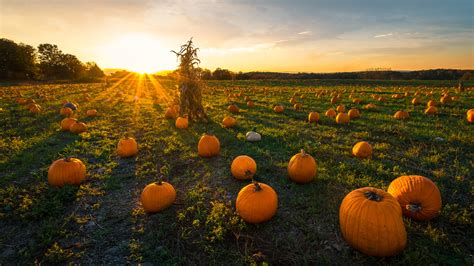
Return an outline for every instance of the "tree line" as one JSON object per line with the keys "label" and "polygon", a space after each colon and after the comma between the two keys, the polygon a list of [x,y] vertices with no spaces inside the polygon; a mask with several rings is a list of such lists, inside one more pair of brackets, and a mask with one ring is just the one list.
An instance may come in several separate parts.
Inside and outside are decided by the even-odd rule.
{"label": "tree line", "polygon": [[83,63],[74,55],[65,53],[60,50],[57,45],[45,43],[40,45],[36,48],[30,45],[21,43],[18,44],[11,40],[3,38],[0,41],[0,80],[68,80],[93,81],[103,77],[104,73],[98,65],[94,62],[89,62]]}

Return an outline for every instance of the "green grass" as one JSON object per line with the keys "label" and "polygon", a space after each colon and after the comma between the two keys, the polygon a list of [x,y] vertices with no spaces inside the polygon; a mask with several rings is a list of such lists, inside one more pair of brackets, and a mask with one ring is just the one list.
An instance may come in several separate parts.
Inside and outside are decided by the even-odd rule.
{"label": "green grass", "polygon": [[[0,229],[0,264],[27,263],[37,262],[46,263],[116,264],[146,262],[165,264],[257,264],[265,262],[273,264],[442,264],[471,265],[473,246],[473,185],[474,153],[473,126],[466,122],[465,112],[474,106],[473,90],[460,94],[455,91],[455,81],[353,81],[325,80],[211,81],[204,93],[204,101],[211,123],[192,123],[187,130],[176,130],[173,121],[164,120],[164,113],[167,103],[149,80],[140,81],[130,78],[112,89],[100,84],[33,85],[0,87]],[[338,217],[339,205],[346,194],[355,188],[370,186],[386,189],[393,179],[404,174],[420,174],[432,179],[438,186],[442,194],[443,206],[439,216],[428,222],[420,222],[404,219],[408,234],[408,247],[396,257],[379,258],[363,255],[346,244],[340,233]],[[258,162],[257,179],[273,187],[278,192],[279,204],[276,216],[265,224],[253,225],[244,223],[235,212],[235,200],[239,190],[247,184],[231,177],[230,170],[231,159],[242,154],[250,155]],[[145,185],[156,180],[163,166],[169,169],[169,181],[177,189],[177,201],[169,209],[157,214],[145,214],[139,202],[140,194]],[[79,187],[51,188],[47,183],[47,170],[52,161],[65,156],[76,156],[87,165],[88,180]],[[315,181],[304,186],[288,181],[286,169],[288,160],[302,148],[317,160],[318,172]],[[329,92],[345,90],[340,104],[360,108],[362,117],[341,126],[323,115],[331,106]],[[59,130],[61,100],[79,102],[78,119],[87,122],[88,132],[78,136]],[[218,135],[221,143],[220,157],[204,159],[197,156],[197,142],[204,131]],[[135,158],[122,159],[115,155],[116,142],[129,131],[139,142],[140,153]],[[426,102],[431,98],[438,100],[444,86],[461,99],[445,106],[440,106],[438,116],[426,116],[423,112]],[[361,140],[371,143],[374,151],[371,159],[361,160],[351,156],[352,145]],[[14,101],[18,93],[36,100],[44,109],[43,113],[34,116]],[[390,98],[391,94],[406,91],[434,91],[432,96],[421,95],[423,105],[414,107],[410,103],[412,96],[397,100]],[[219,124],[228,113],[226,109],[230,102],[235,102],[242,110],[236,116],[239,125],[229,130]],[[242,90],[255,101],[256,107],[248,109],[242,97],[228,99],[224,91],[236,93]],[[294,111],[288,100],[296,91],[304,95],[302,111]],[[263,135],[262,141],[255,143],[245,142],[245,133],[254,127]],[[170,96],[176,85],[171,80],[159,80],[163,92]],[[393,120],[392,115],[399,109],[410,110],[410,118],[404,121]],[[317,125],[305,122],[310,111],[318,111],[322,118]],[[275,114],[271,108],[276,102],[286,106],[283,114]],[[349,94],[352,90],[363,101],[362,105],[352,104]],[[96,107],[99,117],[85,118],[85,110]],[[383,103],[371,99],[370,94],[384,94],[388,101]],[[371,101],[379,107],[374,110],[365,110],[361,107]],[[326,89],[329,93],[317,99],[315,92]],[[88,93],[93,100],[84,102],[83,93]]]}

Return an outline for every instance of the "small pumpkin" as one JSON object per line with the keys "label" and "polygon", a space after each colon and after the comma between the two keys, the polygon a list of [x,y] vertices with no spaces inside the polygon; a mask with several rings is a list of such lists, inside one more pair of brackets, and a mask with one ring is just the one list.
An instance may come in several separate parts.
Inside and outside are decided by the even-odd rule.
{"label": "small pumpkin", "polygon": [[256,132],[256,128],[253,128],[253,130],[246,133],[246,140],[252,142],[260,141],[261,140],[261,136],[260,134]]}
{"label": "small pumpkin", "polygon": [[71,124],[70,128],[70,132],[74,133],[75,134],[79,134],[87,131],[87,126],[86,124],[82,122],[78,122],[76,121],[75,123]]}
{"label": "small pumpkin", "polygon": [[237,124],[237,120],[234,118],[230,116],[226,116],[222,121],[223,126],[226,128],[230,128],[236,125]]}
{"label": "small pumpkin", "polygon": [[53,162],[50,166],[48,170],[48,182],[51,186],[60,187],[68,184],[73,185],[78,185],[85,180],[86,176],[86,168],[82,161],[78,159],[69,157],[63,159],[59,159]]}
{"label": "small pumpkin", "polygon": [[344,124],[349,123],[350,119],[349,115],[345,113],[339,113],[336,117],[336,123],[340,124]]}
{"label": "small pumpkin", "polygon": [[474,123],[474,109],[469,109],[471,110],[468,110],[466,114],[466,118],[469,123]]}
{"label": "small pumpkin", "polygon": [[374,109],[378,106],[374,105],[376,104],[370,103],[366,105],[365,104],[364,109]]}
{"label": "small pumpkin", "polygon": [[153,213],[161,211],[167,208],[173,204],[176,198],[176,192],[174,188],[170,183],[163,181],[159,181],[147,185],[142,192],[140,198],[141,203],[146,213]]}
{"label": "small pumpkin", "polygon": [[232,162],[231,167],[231,172],[234,177],[239,180],[241,180],[252,179],[255,174],[257,169],[257,165],[254,159],[249,156],[245,155],[240,155],[235,158]]}
{"label": "small pumpkin", "polygon": [[399,204],[396,199],[386,192],[382,190],[370,187],[364,187],[354,190],[346,195],[342,202],[339,211],[339,217],[340,227],[343,237],[350,246],[370,256],[392,256],[397,254],[403,250],[406,246],[407,236],[402,217],[402,212]]}
{"label": "small pumpkin", "polygon": [[433,115],[437,114],[438,110],[437,110],[436,106],[431,106],[427,108],[424,112],[425,114],[429,115]]}
{"label": "small pumpkin", "polygon": [[254,107],[255,105],[253,101],[252,100],[248,100],[250,101],[247,101],[247,106],[250,107]]}
{"label": "small pumpkin", "polygon": [[29,108],[29,111],[34,114],[36,114],[41,113],[42,109],[40,105],[36,104],[32,104]]}
{"label": "small pumpkin", "polygon": [[290,160],[287,168],[289,177],[293,181],[297,183],[307,183],[312,181],[316,175],[317,171],[317,165],[315,160],[312,156],[308,154],[301,148],[301,152],[293,156]]}
{"label": "small pumpkin", "polygon": [[126,135],[125,137],[119,140],[116,151],[119,156],[123,158],[126,157],[130,157],[135,156],[138,152],[138,145],[135,139]]}
{"label": "small pumpkin", "polygon": [[327,110],[325,114],[326,116],[332,118],[336,117],[337,114],[335,110],[331,108]]}
{"label": "small pumpkin", "polygon": [[176,128],[181,129],[187,129],[189,124],[188,119],[186,116],[184,117],[178,117],[175,122],[175,124]]}
{"label": "small pumpkin", "polygon": [[440,102],[443,104],[447,104],[451,102],[452,102],[451,96],[447,95],[446,95],[442,97],[441,96]]}
{"label": "small pumpkin", "polygon": [[218,156],[220,152],[220,143],[217,137],[213,135],[205,134],[200,139],[198,143],[198,155],[202,157],[209,157]]}
{"label": "small pumpkin", "polygon": [[319,121],[320,117],[318,112],[310,112],[308,116],[308,119],[309,123],[317,123]]}
{"label": "small pumpkin", "polygon": [[421,100],[417,97],[413,98],[411,102],[413,105],[417,105],[421,104]]}
{"label": "small pumpkin", "polygon": [[387,192],[391,194],[400,204],[403,214],[408,217],[421,221],[426,221],[431,219],[438,215],[442,205],[440,192],[435,183],[426,177],[414,175],[407,176],[401,176],[392,181],[389,186]]}
{"label": "small pumpkin", "polygon": [[297,111],[301,109],[302,108],[302,104],[300,103],[295,103],[293,107],[295,111],[296,110]]}
{"label": "small pumpkin", "polygon": [[233,113],[237,113],[239,112],[239,108],[236,106],[238,105],[232,104],[230,105],[229,105],[227,109],[228,109],[229,112]]}
{"label": "small pumpkin", "polygon": [[348,111],[348,115],[350,119],[351,120],[357,118],[361,117],[360,116],[360,113],[358,109],[354,108],[353,108]]}
{"label": "small pumpkin", "polygon": [[275,113],[283,113],[284,109],[285,108],[281,105],[275,105],[273,109]]}
{"label": "small pumpkin", "polygon": [[166,110],[165,115],[165,119],[176,119],[177,115],[177,114],[174,108],[170,107],[169,106]]}
{"label": "small pumpkin", "polygon": [[396,119],[405,119],[409,117],[409,116],[408,112],[401,110],[400,110],[396,112],[393,117]]}
{"label": "small pumpkin", "polygon": [[71,108],[67,107],[62,107],[60,110],[60,115],[65,116],[69,116],[73,114],[73,110]]}
{"label": "small pumpkin", "polygon": [[77,120],[73,118],[67,117],[68,118],[64,118],[60,123],[61,129],[64,131],[70,131],[70,127],[73,126],[71,125],[77,122]]}
{"label": "small pumpkin", "polygon": [[372,149],[371,145],[368,142],[362,141],[357,143],[353,146],[352,153],[353,155],[359,158],[365,158],[369,157],[372,153]]}
{"label": "small pumpkin", "polygon": [[433,100],[431,100],[427,102],[427,107],[436,106],[436,102]]}
{"label": "small pumpkin", "polygon": [[236,201],[236,210],[240,217],[245,221],[249,223],[261,223],[270,220],[276,213],[278,205],[278,198],[277,194],[272,187],[263,183],[254,182],[246,186],[239,191]]}
{"label": "small pumpkin", "polygon": [[337,112],[342,113],[345,111],[345,106],[343,105],[338,105],[336,109]]}
{"label": "small pumpkin", "polygon": [[93,117],[97,116],[97,112],[98,113],[96,109],[91,109],[86,111],[86,115],[89,117]]}

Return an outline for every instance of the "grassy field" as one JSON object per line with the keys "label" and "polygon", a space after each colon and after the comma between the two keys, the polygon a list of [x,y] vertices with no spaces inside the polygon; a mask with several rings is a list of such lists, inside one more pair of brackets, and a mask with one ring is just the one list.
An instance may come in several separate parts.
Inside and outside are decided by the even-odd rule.
{"label": "grassy field", "polygon": [[[473,209],[474,127],[466,122],[466,111],[474,107],[474,92],[469,90],[459,94],[454,90],[455,82],[387,81],[235,81],[209,82],[204,94],[204,100],[211,124],[195,123],[185,130],[176,129],[173,121],[164,119],[165,109],[173,94],[175,83],[146,76],[129,76],[113,84],[68,84],[13,86],[0,86],[0,264],[71,262],[85,264],[153,263],[168,264],[248,264],[265,262],[282,265],[323,264],[438,264],[471,265],[474,251]],[[408,236],[407,248],[396,257],[380,258],[367,256],[349,247],[341,236],[338,218],[339,206],[345,195],[355,188],[370,186],[386,189],[393,179],[406,174],[423,175],[433,180],[441,191],[443,206],[439,216],[428,222],[417,222],[404,218]],[[231,176],[230,165],[234,158],[242,153],[253,157],[258,165],[256,179],[273,187],[278,194],[279,204],[276,216],[268,222],[257,225],[245,224],[235,212],[235,199],[240,189],[250,182],[237,181]],[[177,189],[177,199],[173,206],[160,213],[151,215],[145,214],[139,201],[140,194],[145,185],[155,181],[162,167],[169,169],[169,181]],[[47,184],[47,170],[52,161],[67,156],[75,156],[87,165],[87,180],[79,187],[52,188]],[[299,185],[288,180],[286,167],[290,158],[302,148],[316,159],[319,168],[316,178],[311,184]],[[79,103],[77,117],[88,125],[88,131],[80,135],[60,131],[59,123],[62,118],[58,112],[64,99]],[[342,93],[341,104],[361,109],[361,118],[342,126],[323,114],[331,106],[329,94],[334,91]],[[255,101],[256,107],[248,109],[242,96],[231,99],[242,109],[236,116],[239,125],[230,129],[222,128],[221,121],[228,113],[229,100],[224,90],[236,93],[241,91]],[[204,132],[214,133],[221,141],[220,157],[205,159],[197,156],[197,142]],[[139,154],[134,158],[122,159],[115,154],[117,142],[126,133],[131,133],[139,143]],[[439,101],[443,86],[449,86],[450,93],[461,97],[449,105],[440,106],[438,116],[427,116],[423,112],[429,99]],[[361,139],[371,143],[374,151],[370,159],[360,160],[351,155],[352,146]],[[15,101],[20,92],[24,97],[34,99],[44,108],[42,113],[34,115]],[[390,98],[393,93],[413,93],[419,89],[422,93],[420,106],[411,105],[412,96],[396,99]],[[296,112],[288,101],[295,92],[304,95],[302,110]],[[262,134],[262,142],[245,142],[245,133],[254,127]],[[410,111],[410,118],[403,121],[393,119],[392,115],[399,109]],[[306,123],[309,111],[318,111],[322,117],[318,124]],[[273,113],[272,105],[280,102],[286,108],[283,114]],[[85,118],[85,110],[93,108],[99,110],[99,117]],[[349,96],[352,92],[364,101],[361,105],[353,104]],[[385,95],[387,102],[377,102],[370,94]],[[363,104],[376,103],[377,109],[363,110]],[[322,90],[329,92],[319,98],[314,95]],[[92,100],[85,101],[86,92]]]}

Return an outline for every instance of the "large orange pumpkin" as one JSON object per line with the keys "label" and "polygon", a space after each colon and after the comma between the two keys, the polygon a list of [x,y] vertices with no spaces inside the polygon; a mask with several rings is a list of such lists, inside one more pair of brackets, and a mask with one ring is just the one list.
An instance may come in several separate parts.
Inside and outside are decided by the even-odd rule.
{"label": "large orange pumpkin", "polygon": [[408,112],[401,110],[398,111],[394,114],[394,118],[397,119],[405,119],[409,117],[409,116]]}
{"label": "large orange pumpkin", "polygon": [[82,161],[76,158],[68,157],[69,158],[59,159],[52,163],[48,170],[48,183],[53,186],[57,187],[61,187],[68,184],[73,185],[78,185],[85,180],[86,176],[86,168]]}
{"label": "large orange pumpkin", "polygon": [[227,109],[229,110],[227,111],[234,113],[238,113],[239,111],[239,107],[238,109],[237,105],[233,104],[231,105],[229,105]]}
{"label": "large orange pumpkin", "polygon": [[317,171],[317,165],[315,160],[312,156],[308,154],[302,149],[301,152],[293,156],[290,160],[287,168],[289,176],[291,180],[297,183],[307,183],[312,181],[316,175]]}
{"label": "large orange pumpkin", "polygon": [[410,217],[416,220],[424,221],[429,220],[438,215],[441,208],[441,197],[440,192],[436,184],[429,179],[422,176],[413,175],[409,176],[401,176],[392,181],[388,188],[388,192],[398,201],[405,216]]}
{"label": "large orange pumpkin", "polygon": [[218,156],[220,152],[220,143],[217,137],[213,135],[204,134],[200,139],[198,143],[198,155],[202,157],[209,157]]}
{"label": "large orange pumpkin", "polygon": [[348,111],[348,115],[350,119],[351,120],[357,118],[361,117],[360,116],[360,113],[358,109],[354,108],[353,108]]}
{"label": "large orange pumpkin", "polygon": [[64,131],[69,131],[72,124],[76,123],[77,121],[76,119],[67,117],[68,118],[64,118],[60,123],[61,129]]}
{"label": "large orange pumpkin", "polygon": [[429,115],[433,115],[437,114],[438,110],[437,110],[436,106],[431,106],[427,108],[424,112],[425,114]]}
{"label": "large orange pumpkin", "polygon": [[474,123],[474,109],[469,109],[471,110],[468,110],[466,114],[466,118],[469,123]]}
{"label": "large orange pumpkin", "polygon": [[87,131],[87,127],[85,123],[81,122],[74,122],[70,127],[70,132],[74,133],[75,134],[79,134]]}
{"label": "large orange pumpkin", "polygon": [[185,117],[178,117],[175,122],[175,124],[176,128],[180,129],[184,129],[188,128],[189,122],[188,123],[188,119],[185,115]]}
{"label": "large orange pumpkin", "polygon": [[337,112],[341,113],[345,111],[345,106],[343,105],[338,105],[336,109]]}
{"label": "large orange pumpkin", "polygon": [[235,158],[232,162],[231,167],[231,172],[233,176],[237,179],[241,180],[252,179],[255,174],[257,169],[257,165],[254,159],[249,156],[245,155],[240,155]]}
{"label": "large orange pumpkin", "polygon": [[125,137],[120,140],[119,140],[116,151],[119,156],[122,157],[128,157],[135,156],[138,152],[138,145],[135,139],[126,135]]}
{"label": "large orange pumpkin", "polygon": [[320,117],[318,112],[310,112],[308,116],[308,119],[309,123],[316,123],[318,122]]}
{"label": "large orange pumpkin", "polygon": [[345,113],[339,113],[336,117],[336,123],[340,124],[344,124],[349,123],[350,119],[349,115]]}
{"label": "large orange pumpkin", "polygon": [[73,110],[71,108],[67,107],[62,107],[60,110],[60,115],[65,116],[69,116],[73,114]]}
{"label": "large orange pumpkin", "polygon": [[225,128],[229,128],[235,126],[237,124],[237,120],[234,118],[230,116],[226,116],[222,121],[222,123]]}
{"label": "large orange pumpkin", "polygon": [[254,182],[248,185],[241,189],[239,193],[236,200],[236,210],[240,217],[245,221],[249,223],[261,223],[270,220],[275,214],[277,210],[278,204],[278,197],[276,192],[268,185],[261,183]]}
{"label": "large orange pumpkin", "polygon": [[372,153],[372,149],[371,145],[368,142],[362,141],[357,143],[353,146],[352,153],[353,155],[359,158],[365,158],[369,157]]}
{"label": "large orange pumpkin", "polygon": [[275,105],[273,109],[275,113],[283,113],[284,109],[285,108],[281,105]]}
{"label": "large orange pumpkin", "polygon": [[331,108],[327,110],[325,114],[326,116],[332,118],[336,117],[337,114],[335,110]]}
{"label": "large orange pumpkin", "polygon": [[176,192],[173,186],[167,182],[160,181],[154,183],[148,184],[141,193],[140,200],[145,212],[150,213],[158,212],[167,208],[172,205],[176,198]]}
{"label": "large orange pumpkin", "polygon": [[363,187],[355,190],[346,195],[342,202],[339,211],[339,221],[342,234],[347,243],[352,247],[370,256],[392,256],[397,254],[405,248],[407,239],[406,232],[402,217],[402,212],[399,204],[396,199],[386,192],[379,189],[368,187]]}

